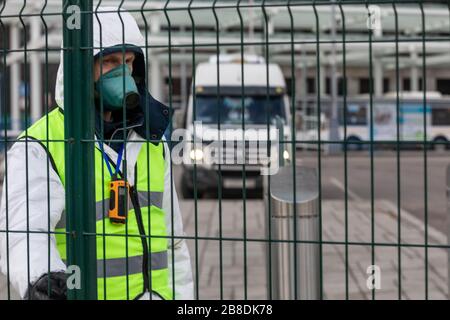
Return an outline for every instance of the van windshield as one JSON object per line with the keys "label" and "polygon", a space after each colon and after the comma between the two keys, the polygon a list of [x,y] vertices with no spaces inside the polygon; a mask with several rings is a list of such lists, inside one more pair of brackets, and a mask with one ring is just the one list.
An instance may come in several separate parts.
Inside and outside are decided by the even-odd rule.
{"label": "van windshield", "polygon": [[[285,115],[283,97],[282,95],[274,95],[268,97],[264,95],[245,96],[242,100],[242,96],[228,95],[221,95],[218,99],[217,95],[197,95],[195,103],[196,109],[195,120],[207,124],[217,124],[220,116],[220,124],[242,124],[243,119],[246,124],[261,124],[274,123],[276,115],[284,119]],[[242,103],[244,106],[244,110],[242,110]]]}

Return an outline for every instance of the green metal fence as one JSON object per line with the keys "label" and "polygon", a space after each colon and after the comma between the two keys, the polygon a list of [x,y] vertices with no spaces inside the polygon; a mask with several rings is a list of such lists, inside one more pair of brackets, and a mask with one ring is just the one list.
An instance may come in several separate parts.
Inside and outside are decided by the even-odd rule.
{"label": "green metal fence", "polygon": [[[450,29],[450,1],[174,1],[115,1],[0,1],[2,146],[4,173],[0,219],[0,267],[5,276],[0,285],[1,299],[26,298],[41,275],[64,271],[60,266],[77,266],[79,271],[65,275],[80,285],[67,290],[68,299],[139,298],[144,291],[152,292],[147,298],[244,299],[410,299],[446,299],[448,295],[447,237],[446,160],[450,130],[450,70],[448,48]],[[132,78],[140,99],[137,107],[124,97],[115,111],[107,95],[128,92],[126,75],[115,89],[107,92],[103,68],[132,65]],[[123,152],[123,164],[118,177],[131,185],[123,198],[128,223],[116,225],[108,217],[111,213],[109,162],[114,169]],[[280,171],[291,170],[290,178],[280,182]],[[49,295],[58,283],[46,280]],[[134,61],[128,62],[125,52],[133,52]],[[41,123],[26,129],[21,123]],[[55,72],[61,61],[65,73]],[[119,143],[127,145],[120,151],[113,146]],[[165,245],[169,249],[158,252],[155,247]],[[284,187],[280,197],[274,189]],[[277,223],[289,220],[284,228]],[[140,272],[133,274],[136,262]],[[122,138],[113,139],[122,130]]]}

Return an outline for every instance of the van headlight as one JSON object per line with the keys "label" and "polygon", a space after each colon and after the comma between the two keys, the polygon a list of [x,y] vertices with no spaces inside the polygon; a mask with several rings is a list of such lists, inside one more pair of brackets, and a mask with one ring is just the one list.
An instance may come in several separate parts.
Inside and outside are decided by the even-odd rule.
{"label": "van headlight", "polygon": [[283,155],[284,160],[289,160],[290,159],[290,155],[288,151],[286,150],[284,150]]}
{"label": "van headlight", "polygon": [[201,161],[203,158],[203,151],[200,149],[192,149],[190,153],[190,158],[195,161]]}

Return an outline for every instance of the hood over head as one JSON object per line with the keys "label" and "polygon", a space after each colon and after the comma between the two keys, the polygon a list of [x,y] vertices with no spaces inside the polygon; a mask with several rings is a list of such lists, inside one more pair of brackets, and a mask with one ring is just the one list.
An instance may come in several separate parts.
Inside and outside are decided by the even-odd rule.
{"label": "hood over head", "polygon": [[[135,122],[130,124],[137,133],[146,139],[159,141],[163,135],[168,125],[171,115],[168,107],[163,104],[152,97],[147,89],[147,85],[145,81],[146,69],[145,41],[135,20],[130,13],[116,7],[94,7],[93,26],[93,59],[110,53],[122,51],[124,46],[126,51],[131,51],[135,52],[136,56],[133,66],[133,71],[132,75],[135,80],[140,96],[140,102],[138,107],[132,113],[127,109],[127,127],[130,121],[138,121],[138,127]],[[60,64],[58,69],[55,90],[55,99],[59,107],[64,109],[64,89],[63,50],[61,50]]]}

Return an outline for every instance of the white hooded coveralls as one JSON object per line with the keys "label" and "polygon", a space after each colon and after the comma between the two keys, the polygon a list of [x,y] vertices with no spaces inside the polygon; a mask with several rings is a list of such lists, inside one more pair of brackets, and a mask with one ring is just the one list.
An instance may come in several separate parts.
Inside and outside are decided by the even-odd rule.
{"label": "white hooded coveralls", "polygon": [[[54,231],[65,207],[65,190],[57,174],[52,167],[45,149],[38,143],[28,142],[27,145],[22,142],[14,144],[8,152],[0,211],[0,230],[9,230],[8,234],[0,231],[0,271],[5,274],[9,273],[11,284],[23,299],[30,284],[47,272],[66,271],[66,266],[60,258],[53,234],[49,238],[47,232]],[[189,252],[185,240],[175,238],[184,236],[181,213],[171,171],[169,149],[165,143],[165,184],[162,207],[165,213],[168,235],[172,236],[172,214],[174,224],[173,229],[174,243],[169,239],[168,257],[169,279],[170,284],[175,287],[175,299],[193,299],[193,283]],[[136,22],[130,13],[111,7],[97,9],[98,14],[93,16],[94,32],[94,56],[100,51],[100,47],[105,48],[126,43],[141,47],[145,56],[145,42]],[[127,143],[126,148],[127,177],[130,184],[134,185],[134,167],[139,150],[139,143]],[[64,109],[63,61],[62,51],[55,89],[55,98],[59,107]],[[118,154],[104,143],[105,152],[115,164]],[[131,129],[129,140],[144,139]],[[174,269],[175,282],[172,283]],[[151,298],[147,293],[143,298]],[[113,11],[107,13],[100,11]]]}

